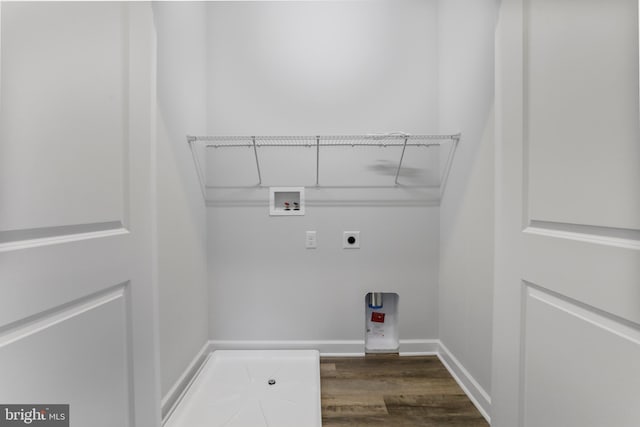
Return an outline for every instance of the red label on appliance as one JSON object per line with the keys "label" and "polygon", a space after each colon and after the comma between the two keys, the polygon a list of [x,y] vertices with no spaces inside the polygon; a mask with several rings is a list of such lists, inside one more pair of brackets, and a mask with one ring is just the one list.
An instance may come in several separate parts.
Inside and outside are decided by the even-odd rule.
{"label": "red label on appliance", "polygon": [[384,323],[385,315],[385,313],[376,312],[372,312],[371,321],[373,322]]}

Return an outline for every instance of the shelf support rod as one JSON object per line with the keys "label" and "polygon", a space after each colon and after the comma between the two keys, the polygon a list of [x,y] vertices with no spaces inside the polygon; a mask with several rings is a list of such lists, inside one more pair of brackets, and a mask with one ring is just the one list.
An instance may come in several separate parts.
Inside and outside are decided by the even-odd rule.
{"label": "shelf support rod", "polygon": [[319,186],[319,161],[320,143],[320,136],[316,136],[316,186]]}
{"label": "shelf support rod", "polygon": [[257,169],[258,179],[259,180],[258,185],[261,185],[262,183],[261,173],[257,151],[256,141],[256,137],[252,135],[252,140]]}
{"label": "shelf support rod", "polygon": [[399,186],[399,174],[401,169],[404,156],[408,140],[408,137],[405,137],[402,151],[395,178],[395,184]]}
{"label": "shelf support rod", "polygon": [[188,144],[195,166],[202,194],[205,201],[207,200],[206,193],[206,184],[202,169],[201,164],[195,151],[194,150],[194,146],[197,140],[197,138],[193,136],[187,136],[187,140]]}
{"label": "shelf support rod", "polygon": [[440,184],[440,197],[442,197],[444,193],[447,183],[450,170],[452,166],[454,155],[461,137],[460,133],[456,134],[451,137],[452,145],[449,152],[445,166],[445,168],[442,174]]}

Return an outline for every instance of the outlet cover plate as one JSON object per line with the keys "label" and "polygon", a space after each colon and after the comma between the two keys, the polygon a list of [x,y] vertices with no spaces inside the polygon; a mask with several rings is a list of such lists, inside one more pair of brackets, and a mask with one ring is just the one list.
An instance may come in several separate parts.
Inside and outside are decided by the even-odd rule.
{"label": "outlet cover plate", "polygon": [[316,231],[306,231],[305,246],[308,249],[313,249],[317,248],[317,235]]}

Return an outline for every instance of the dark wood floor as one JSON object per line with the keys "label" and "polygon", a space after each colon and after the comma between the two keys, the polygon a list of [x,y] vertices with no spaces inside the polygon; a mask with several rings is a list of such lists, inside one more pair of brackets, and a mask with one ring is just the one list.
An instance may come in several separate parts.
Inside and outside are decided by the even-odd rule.
{"label": "dark wood floor", "polygon": [[320,366],[321,372],[321,383],[323,427],[359,426],[376,427],[380,426],[391,427],[419,426],[432,427],[487,427],[488,424],[438,359],[434,356],[418,357],[400,357],[392,355],[377,355],[360,358],[322,358]]}

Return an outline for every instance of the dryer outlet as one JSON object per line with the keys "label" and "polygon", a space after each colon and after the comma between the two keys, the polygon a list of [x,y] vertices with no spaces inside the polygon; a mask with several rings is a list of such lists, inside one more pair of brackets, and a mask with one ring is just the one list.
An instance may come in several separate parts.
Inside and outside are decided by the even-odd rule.
{"label": "dryer outlet", "polygon": [[360,249],[360,231],[343,231],[343,248],[348,249]]}

